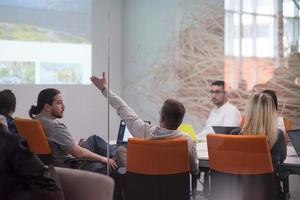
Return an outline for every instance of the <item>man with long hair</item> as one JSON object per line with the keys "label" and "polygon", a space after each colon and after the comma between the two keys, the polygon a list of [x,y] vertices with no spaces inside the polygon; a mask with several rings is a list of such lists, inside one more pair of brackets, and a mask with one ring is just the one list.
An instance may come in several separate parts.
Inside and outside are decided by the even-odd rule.
{"label": "man with long hair", "polygon": [[85,158],[100,161],[100,163],[98,162],[90,163],[85,165],[85,169],[89,171],[93,171],[105,174],[107,170],[106,169],[106,164],[108,164],[109,168],[114,169],[117,167],[116,163],[113,159],[105,157],[106,155],[106,144],[100,137],[94,136],[90,136],[84,144],[80,145],[75,143],[73,138],[67,127],[57,119],[62,119],[65,108],[62,95],[60,91],[56,89],[52,88],[48,88],[43,90],[39,93],[38,98],[37,105],[32,105],[29,113],[30,117],[41,121],[44,130],[47,136],[54,157],[55,165],[60,166],[65,166],[65,160],[72,156],[78,158]]}

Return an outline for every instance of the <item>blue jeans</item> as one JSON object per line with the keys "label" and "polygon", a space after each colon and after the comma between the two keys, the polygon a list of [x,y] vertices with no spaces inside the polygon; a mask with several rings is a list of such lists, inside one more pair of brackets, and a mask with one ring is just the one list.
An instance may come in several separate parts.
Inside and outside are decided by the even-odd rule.
{"label": "blue jeans", "polygon": [[[106,151],[107,146],[107,142],[100,137],[96,135],[91,135],[93,136],[88,137],[86,141],[82,144],[82,147],[87,149],[91,151],[92,152],[105,157],[107,156],[107,149]],[[92,162],[94,163],[89,163],[85,164],[82,168],[84,170],[106,174],[107,170],[106,169],[106,164],[98,162]],[[111,145],[109,145],[109,156],[111,159],[114,155],[115,151],[115,146]]]}
{"label": "blue jeans", "polygon": [[[107,142],[99,136],[95,135],[91,135],[93,136],[88,137],[86,141],[85,140],[82,146],[82,147],[87,149],[99,155],[106,157],[107,155]],[[114,155],[115,151],[115,146],[111,145],[108,145],[109,151],[109,156],[111,159]]]}

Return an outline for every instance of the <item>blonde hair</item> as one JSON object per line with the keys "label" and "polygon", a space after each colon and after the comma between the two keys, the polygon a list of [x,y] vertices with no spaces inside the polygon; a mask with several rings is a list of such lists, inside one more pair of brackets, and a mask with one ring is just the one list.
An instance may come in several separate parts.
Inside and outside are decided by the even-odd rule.
{"label": "blonde hair", "polygon": [[261,134],[266,136],[270,149],[272,148],[276,141],[278,137],[277,125],[277,117],[275,105],[272,98],[269,94],[263,93],[254,93],[250,98],[246,107],[245,114],[245,121],[240,134],[255,135]]}

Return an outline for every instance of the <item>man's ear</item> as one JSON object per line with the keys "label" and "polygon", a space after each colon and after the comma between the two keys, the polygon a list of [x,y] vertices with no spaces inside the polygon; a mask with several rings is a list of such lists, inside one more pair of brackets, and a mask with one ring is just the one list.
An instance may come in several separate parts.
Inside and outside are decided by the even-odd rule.
{"label": "man's ear", "polygon": [[165,119],[163,115],[160,115],[160,122],[164,122]]}
{"label": "man's ear", "polygon": [[45,104],[43,110],[48,111],[50,111],[52,107],[52,106],[48,104]]}

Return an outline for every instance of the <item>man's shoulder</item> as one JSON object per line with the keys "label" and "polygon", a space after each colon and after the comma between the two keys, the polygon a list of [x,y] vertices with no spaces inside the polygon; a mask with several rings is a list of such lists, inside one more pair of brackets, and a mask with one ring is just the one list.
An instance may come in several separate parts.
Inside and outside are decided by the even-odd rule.
{"label": "man's shoulder", "polygon": [[224,104],[225,108],[227,111],[231,111],[240,112],[236,106],[229,102],[228,101],[225,105]]}
{"label": "man's shoulder", "polygon": [[44,115],[37,115],[36,118],[37,120],[41,121],[41,122],[43,126],[52,127],[62,126],[65,127],[65,125],[61,122],[59,120],[50,118]]}

